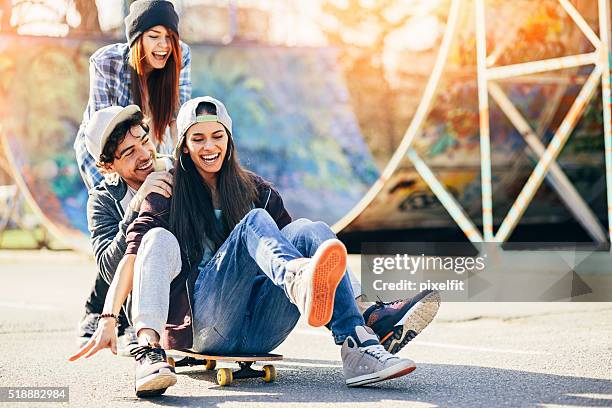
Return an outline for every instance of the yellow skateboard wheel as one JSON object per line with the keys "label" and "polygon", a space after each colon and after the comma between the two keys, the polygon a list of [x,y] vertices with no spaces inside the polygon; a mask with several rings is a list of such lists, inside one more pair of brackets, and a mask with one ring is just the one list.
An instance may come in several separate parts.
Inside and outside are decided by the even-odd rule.
{"label": "yellow skateboard wheel", "polygon": [[214,370],[216,366],[216,360],[206,360],[205,369],[208,370]]}
{"label": "yellow skateboard wheel", "polygon": [[264,381],[268,383],[275,381],[277,377],[277,375],[275,367],[271,365],[266,365],[263,367],[264,373]]}
{"label": "yellow skateboard wheel", "polygon": [[174,359],[175,358],[169,357],[167,357],[167,363],[173,367],[176,367],[176,363]]}
{"label": "yellow skateboard wheel", "polygon": [[218,385],[223,386],[227,386],[231,384],[233,379],[233,375],[231,370],[227,368],[222,368],[218,370],[217,371],[217,381]]}

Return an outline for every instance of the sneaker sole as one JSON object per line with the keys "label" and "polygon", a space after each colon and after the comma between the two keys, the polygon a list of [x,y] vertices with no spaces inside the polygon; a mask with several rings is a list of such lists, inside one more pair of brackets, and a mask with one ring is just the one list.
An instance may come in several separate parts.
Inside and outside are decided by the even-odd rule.
{"label": "sneaker sole", "polygon": [[379,382],[400,377],[410,373],[416,369],[416,364],[408,362],[405,364],[398,364],[378,372],[361,376],[346,380],[346,385],[350,387],[356,387]]}
{"label": "sneaker sole", "polygon": [[330,322],[332,316],[336,289],[345,273],[347,253],[345,246],[338,240],[327,240],[317,250],[313,259],[316,263],[311,282],[310,299],[309,306],[308,324],[314,327],[320,327]]}
{"label": "sneaker sole", "polygon": [[415,304],[395,325],[393,331],[382,338],[381,342],[386,350],[394,355],[419,334],[429,325],[436,315],[439,309],[440,303],[440,296],[438,292],[432,292]]}
{"label": "sneaker sole", "polygon": [[152,374],[136,382],[136,397],[153,397],[162,395],[166,390],[169,387],[176,384],[177,380],[176,375],[168,369],[161,369],[163,370],[167,370],[167,372],[160,372]]}

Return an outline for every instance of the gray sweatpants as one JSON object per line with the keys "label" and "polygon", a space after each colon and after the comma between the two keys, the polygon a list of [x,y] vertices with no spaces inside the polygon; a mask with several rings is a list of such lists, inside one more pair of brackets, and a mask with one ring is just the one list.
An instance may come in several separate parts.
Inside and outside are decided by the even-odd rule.
{"label": "gray sweatpants", "polygon": [[153,228],[144,235],[137,254],[134,268],[132,314],[132,320],[136,334],[140,329],[147,328],[155,330],[161,337],[168,317],[170,285],[173,279],[177,277],[181,270],[181,256],[178,242],[172,233],[162,228]]}

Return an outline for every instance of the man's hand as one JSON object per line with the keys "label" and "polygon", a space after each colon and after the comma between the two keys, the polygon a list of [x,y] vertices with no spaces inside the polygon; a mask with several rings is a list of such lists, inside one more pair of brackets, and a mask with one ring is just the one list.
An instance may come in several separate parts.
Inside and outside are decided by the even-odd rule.
{"label": "man's hand", "polygon": [[112,353],[116,355],[117,353],[117,339],[115,330],[116,322],[114,318],[101,318],[99,321],[98,326],[94,334],[86,344],[76,353],[68,358],[69,361],[74,361],[83,356],[89,358],[99,351],[106,348],[110,348]]}
{"label": "man's hand", "polygon": [[139,212],[143,201],[150,193],[157,193],[167,198],[171,197],[172,193],[172,175],[166,171],[161,171],[159,172],[153,172],[149,174],[130,202],[130,207],[134,212]]}

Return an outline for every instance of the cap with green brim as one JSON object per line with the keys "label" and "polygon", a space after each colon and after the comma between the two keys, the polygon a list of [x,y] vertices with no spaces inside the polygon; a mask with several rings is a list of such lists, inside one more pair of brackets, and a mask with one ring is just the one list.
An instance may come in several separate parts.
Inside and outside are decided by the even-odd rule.
{"label": "cap with green brim", "polygon": [[[178,140],[174,152],[174,156],[177,160],[180,154],[180,149],[184,141],[185,135],[188,129],[194,124],[204,122],[218,122],[224,126],[231,136],[232,134],[232,120],[228,113],[226,108],[223,103],[212,97],[207,96],[193,98],[184,103],[181,107],[177,116],[177,120]],[[216,114],[196,115],[197,106],[204,102],[208,102],[213,104],[216,108]]]}

